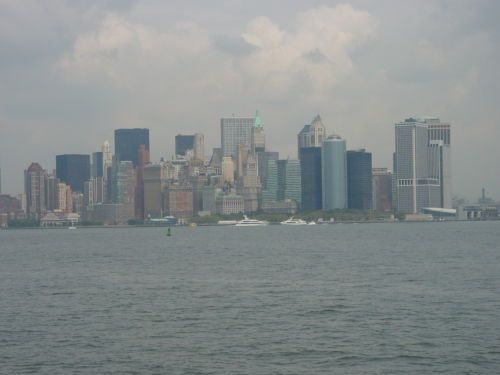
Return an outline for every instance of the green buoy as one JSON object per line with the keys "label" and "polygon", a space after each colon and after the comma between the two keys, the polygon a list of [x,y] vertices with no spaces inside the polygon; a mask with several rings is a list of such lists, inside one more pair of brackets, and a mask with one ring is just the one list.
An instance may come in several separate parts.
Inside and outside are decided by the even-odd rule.
{"label": "green buoy", "polygon": [[170,226],[169,226],[166,233],[166,236],[169,237],[171,236],[171,230]]}

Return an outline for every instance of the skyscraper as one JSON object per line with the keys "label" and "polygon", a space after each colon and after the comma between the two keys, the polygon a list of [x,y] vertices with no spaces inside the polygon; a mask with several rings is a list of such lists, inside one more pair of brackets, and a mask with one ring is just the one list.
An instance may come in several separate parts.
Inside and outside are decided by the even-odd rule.
{"label": "skyscraper", "polygon": [[259,114],[256,112],[254,123],[252,130],[252,140],[251,151],[255,154],[259,152],[264,152],[265,150],[265,137],[264,128],[263,128]]}
{"label": "skyscraper", "polygon": [[298,135],[298,154],[300,159],[300,151],[302,148],[317,147],[321,147],[322,143],[326,136],[326,129],[321,118],[318,114],[313,120],[310,125],[305,125]]}
{"label": "skyscraper", "polygon": [[373,188],[372,186],[373,196],[372,200],[373,204],[373,209],[376,211],[387,212],[392,210],[392,173],[386,168],[372,168],[372,174]]}
{"label": "skyscraper", "polygon": [[347,176],[348,198],[348,208],[353,209],[368,210],[373,208],[372,199],[372,154],[362,149],[361,150],[351,151],[347,151]]}
{"label": "skyscraper", "polygon": [[26,207],[26,213],[28,217],[35,220],[39,220],[46,213],[45,190],[45,181],[46,171],[37,163],[33,162],[25,171],[25,181]]}
{"label": "skyscraper", "polygon": [[145,166],[144,171],[144,214],[145,218],[159,218],[163,216],[163,191],[165,187],[165,167],[161,164],[150,164]]}
{"label": "skyscraper", "polygon": [[322,166],[321,147],[304,147],[300,149],[299,158],[300,156],[301,179],[302,201],[302,211],[306,212],[309,211],[320,210],[322,207]]}
{"label": "skyscraper", "polygon": [[134,167],[138,166],[139,158],[138,154],[140,145],[143,144],[148,152],[150,150],[149,135],[149,129],[145,128],[134,128],[132,129],[116,129],[114,133],[115,141],[115,156],[119,158],[120,161],[132,161]]}
{"label": "skyscraper", "polygon": [[70,185],[73,192],[79,192],[83,193],[84,189],[84,182],[90,179],[90,155],[72,154],[56,155],[56,176],[60,181]]}
{"label": "skyscraper", "polygon": [[258,210],[259,204],[259,200],[261,189],[261,185],[259,177],[257,174],[257,168],[256,161],[252,153],[249,153],[244,163],[243,170],[243,174],[238,180],[238,194],[242,195],[244,199],[244,204],[245,212],[253,212]]}
{"label": "skyscraper", "polygon": [[221,125],[221,144],[223,156],[230,156],[235,159],[237,155],[237,146],[240,144],[245,146],[250,150],[252,146],[252,129],[256,119],[252,117],[234,117],[221,118],[220,127]]}
{"label": "skyscraper", "polygon": [[279,158],[279,154],[278,152],[266,151],[258,151],[257,153],[256,151],[257,160],[258,174],[260,178],[262,186],[266,186],[266,184],[268,173],[268,161],[273,160],[278,160]]}
{"label": "skyscraper", "polygon": [[136,168],[136,176],[135,199],[135,218],[143,221],[145,212],[144,209],[144,169],[146,165],[150,162],[150,158],[149,151],[145,147],[142,143],[139,147],[138,156],[138,164]]}
{"label": "skyscraper", "polygon": [[[394,174],[393,178],[394,186],[394,202],[399,213],[419,213],[422,208],[429,207],[443,207],[443,196],[450,193],[451,185],[451,175],[449,169],[449,143],[450,139],[449,126],[440,126],[449,124],[441,124],[438,119],[424,119],[410,118],[395,125],[395,141]],[[447,186],[444,190],[443,185]]]}
{"label": "skyscraper", "polygon": [[332,135],[327,137],[323,142],[321,155],[322,175],[322,204],[323,210],[327,211],[335,209],[343,209],[347,208],[347,174],[346,151],[346,141],[337,135]]}
{"label": "skyscraper", "polygon": [[263,196],[268,201],[283,201],[288,200],[295,201],[300,208],[302,198],[301,179],[301,172],[300,161],[296,159],[286,159],[284,160],[270,160],[268,168],[269,173],[267,183]]}
{"label": "skyscraper", "polygon": [[91,176],[92,177],[103,177],[104,171],[103,151],[99,152],[96,152],[92,153]]}
{"label": "skyscraper", "polygon": [[192,135],[184,135],[178,134],[175,138],[175,151],[176,155],[184,156],[186,157],[191,152],[194,159],[201,160],[205,160],[204,147],[204,134],[196,133]]}

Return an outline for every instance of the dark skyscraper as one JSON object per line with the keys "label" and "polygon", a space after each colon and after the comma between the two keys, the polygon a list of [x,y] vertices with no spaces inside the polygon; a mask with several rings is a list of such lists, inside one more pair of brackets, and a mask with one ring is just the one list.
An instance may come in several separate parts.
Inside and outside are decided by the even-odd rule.
{"label": "dark skyscraper", "polygon": [[302,196],[302,211],[306,212],[309,211],[320,210],[322,207],[322,174],[321,151],[321,147],[304,147],[300,149],[301,180]]}
{"label": "dark skyscraper", "polygon": [[150,148],[149,141],[149,129],[143,128],[135,128],[133,129],[116,129],[114,133],[115,141],[115,156],[121,161],[132,161],[134,168],[139,164],[139,146],[143,144],[148,152]]}
{"label": "dark skyscraper", "polygon": [[94,152],[93,154],[92,152],[92,157],[91,176],[94,177],[103,177],[103,165],[104,167],[103,158],[103,152]]}
{"label": "dark skyscraper", "polygon": [[372,154],[362,149],[361,150],[351,151],[347,151],[347,169],[348,203],[348,208],[353,209],[367,210],[372,209]]}
{"label": "dark skyscraper", "polygon": [[194,150],[194,146],[195,136],[193,135],[183,135],[179,134],[175,136],[175,154],[185,156],[187,151],[190,150]]}
{"label": "dark skyscraper", "polygon": [[84,192],[84,182],[90,180],[90,156],[88,155],[72,154],[56,155],[56,176],[60,181],[65,183],[70,186],[73,192]]}

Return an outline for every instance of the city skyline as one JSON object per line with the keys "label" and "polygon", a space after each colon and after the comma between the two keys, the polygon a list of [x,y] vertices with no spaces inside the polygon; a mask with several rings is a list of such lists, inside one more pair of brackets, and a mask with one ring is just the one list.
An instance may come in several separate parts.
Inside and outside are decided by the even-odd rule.
{"label": "city skyline", "polygon": [[[228,6],[216,1],[209,10],[204,4],[187,3],[178,8],[155,1],[145,3],[92,1],[87,4],[54,2],[41,7],[32,2],[5,2],[0,5],[3,32],[0,38],[0,77],[4,83],[0,89],[0,163],[3,192],[13,194],[22,190],[22,172],[31,161],[37,161],[48,169],[54,168],[53,154],[92,153],[117,128],[149,128],[152,135],[151,160],[174,154],[173,134],[204,133],[207,151],[218,144],[218,120],[233,113],[247,117],[259,108],[266,131],[266,142],[283,156],[296,156],[296,132],[317,113],[321,114],[329,131],[335,130],[346,139],[348,149],[367,148],[373,155],[373,167],[392,167],[393,123],[411,116],[437,116],[453,124],[453,192],[475,200],[484,186],[491,197],[499,198],[500,178],[496,165],[500,155],[495,142],[500,136],[497,120],[500,116],[496,101],[500,78],[494,63],[498,58],[499,27],[492,16],[498,13],[500,5],[495,1],[450,2],[442,1],[408,4],[391,1],[372,2],[359,0],[345,4],[341,2],[289,2],[286,9],[276,3],[258,2]],[[338,36],[346,32],[353,38],[340,44]],[[470,144],[481,145],[471,152]],[[229,11],[232,17],[223,17]]]}

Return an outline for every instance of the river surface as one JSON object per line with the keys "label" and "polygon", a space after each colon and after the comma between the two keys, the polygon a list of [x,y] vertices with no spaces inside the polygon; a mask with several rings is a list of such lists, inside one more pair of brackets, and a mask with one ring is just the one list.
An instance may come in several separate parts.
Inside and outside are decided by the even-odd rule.
{"label": "river surface", "polygon": [[172,228],[172,237],[166,237],[164,228],[20,230],[0,231],[0,374],[429,374],[500,374],[500,222],[450,222],[402,224],[348,224],[301,226]]}

